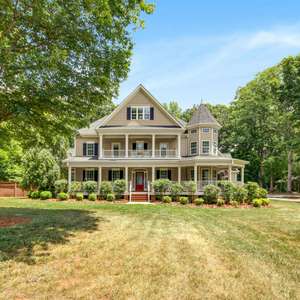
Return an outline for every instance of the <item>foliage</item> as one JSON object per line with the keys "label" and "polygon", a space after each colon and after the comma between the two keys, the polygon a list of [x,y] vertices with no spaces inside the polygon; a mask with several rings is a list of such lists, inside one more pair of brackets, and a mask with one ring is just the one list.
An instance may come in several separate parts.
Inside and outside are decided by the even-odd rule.
{"label": "foliage", "polygon": [[262,200],[258,198],[256,198],[252,200],[252,203],[254,207],[261,207],[262,203]]}
{"label": "foliage", "polygon": [[162,201],[164,203],[171,203],[172,202],[172,198],[171,197],[166,195],[167,196],[163,196]]}
{"label": "foliage", "polygon": [[125,180],[123,179],[118,179],[120,180],[115,180],[113,183],[113,191],[115,194],[117,199],[121,199],[121,198],[124,194],[126,190],[126,184],[127,184]]}
{"label": "foliage", "polygon": [[44,200],[52,198],[52,194],[51,191],[43,191],[41,192],[40,193],[40,199]]}
{"label": "foliage", "polygon": [[40,198],[40,194],[39,191],[32,191],[30,194],[30,195],[32,199],[36,199]]}
{"label": "foliage", "polygon": [[153,182],[153,186],[155,193],[158,193],[160,197],[161,200],[162,198],[162,196],[170,190],[172,183],[169,179],[158,179]]}
{"label": "foliage", "polygon": [[238,207],[239,206],[239,202],[240,204],[241,202],[234,200],[233,200],[228,203],[234,207]]}
{"label": "foliage", "polygon": [[265,189],[263,188],[259,188],[256,190],[255,197],[256,198],[266,198],[268,193],[269,192]]}
{"label": "foliage", "polygon": [[55,191],[56,193],[63,192],[67,192],[68,186],[68,181],[64,179],[59,179],[61,180],[56,180],[54,183]]}
{"label": "foliage", "polygon": [[95,181],[85,181],[82,183],[83,191],[89,194],[91,193],[95,193],[97,190],[97,182]]}
{"label": "foliage", "polygon": [[84,196],[82,192],[77,192],[75,198],[77,199],[75,200],[82,201],[84,197]]}
{"label": "foliage", "polygon": [[111,193],[108,193],[106,197],[106,200],[109,201],[114,201],[115,199],[115,194]]}
{"label": "foliage", "polygon": [[225,203],[229,203],[234,197],[234,193],[236,188],[234,184],[232,182],[228,181],[222,181],[219,184],[220,189],[221,187],[221,193],[225,201]]}
{"label": "foliage", "polygon": [[244,187],[246,188],[248,194],[247,198],[248,196],[248,201],[251,202],[255,197],[256,199],[257,192],[259,188],[259,185],[255,182],[247,182]]}
{"label": "foliage", "polygon": [[45,137],[55,134],[64,135],[71,134],[74,128],[82,127],[94,112],[103,104],[109,103],[117,95],[120,82],[126,78],[129,71],[133,44],[131,30],[144,26],[144,22],[140,17],[141,13],[152,13],[154,6],[143,1],[134,0],[130,1],[80,1],[76,0],[69,3],[57,0],[49,1],[35,1],[31,2],[20,0],[1,7],[2,14],[0,47],[1,83],[0,97],[1,99],[0,124],[9,123],[13,130],[19,132],[19,138],[25,138],[30,135],[34,137],[37,131]]}
{"label": "foliage", "polygon": [[239,203],[243,203],[247,200],[248,194],[248,193],[247,189],[242,186],[237,186],[234,190],[233,195],[233,199]]}
{"label": "foliage", "polygon": [[57,194],[57,198],[62,201],[65,200],[67,200],[69,198],[67,193],[61,192]]}
{"label": "foliage", "polygon": [[265,198],[261,198],[262,204],[262,206],[269,206],[270,204],[270,199]]}
{"label": "foliage", "polygon": [[186,181],[183,183],[183,187],[185,191],[193,195],[196,191],[196,183],[193,181]]}
{"label": "foliage", "polygon": [[82,186],[81,182],[77,181],[73,181],[71,184],[70,191],[72,194],[78,193],[76,192],[81,192],[82,190]]}
{"label": "foliage", "polygon": [[202,198],[196,198],[194,201],[195,205],[199,206],[204,204],[204,199]]}
{"label": "foliage", "polygon": [[180,183],[176,182],[175,182],[171,184],[171,193],[173,200],[177,201],[179,196],[183,191],[183,187]]}
{"label": "foliage", "polygon": [[108,194],[112,194],[113,191],[111,182],[107,181],[102,181],[100,185],[100,195],[102,199],[107,199]]}
{"label": "foliage", "polygon": [[185,205],[188,203],[188,197],[182,196],[181,196],[179,200],[180,204]]}
{"label": "foliage", "polygon": [[21,183],[22,187],[29,189],[49,190],[53,189],[54,183],[60,176],[60,170],[58,165],[53,156],[49,150],[43,149],[33,148],[27,152],[24,156],[22,160],[22,164],[24,169],[23,177]]}
{"label": "foliage", "polygon": [[206,203],[211,204],[217,203],[218,197],[220,193],[220,188],[214,185],[206,185],[204,188],[204,193],[203,197]]}
{"label": "foliage", "polygon": [[223,199],[218,199],[217,202],[217,206],[224,206],[225,202]]}
{"label": "foliage", "polygon": [[173,116],[178,119],[180,119],[182,116],[182,110],[178,102],[174,101],[170,101],[169,103],[163,103],[164,108]]}
{"label": "foliage", "polygon": [[88,200],[93,201],[97,200],[97,195],[94,193],[90,193],[88,196]]}

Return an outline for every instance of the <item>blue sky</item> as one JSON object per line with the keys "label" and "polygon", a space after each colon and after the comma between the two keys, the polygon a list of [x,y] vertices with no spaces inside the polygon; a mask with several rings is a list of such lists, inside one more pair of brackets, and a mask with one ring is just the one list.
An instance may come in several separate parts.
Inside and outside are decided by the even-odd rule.
{"label": "blue sky", "polygon": [[225,1],[163,0],[155,1],[156,9],[153,14],[145,17],[146,27],[133,34],[135,44],[130,73],[127,80],[121,84],[120,94],[116,102],[120,102],[124,98],[140,83],[144,84],[147,89],[161,102],[178,101],[183,109],[200,103],[202,99],[213,104],[231,102],[238,87],[243,86],[262,70],[279,62],[283,57],[300,53],[300,1],[278,0]]}

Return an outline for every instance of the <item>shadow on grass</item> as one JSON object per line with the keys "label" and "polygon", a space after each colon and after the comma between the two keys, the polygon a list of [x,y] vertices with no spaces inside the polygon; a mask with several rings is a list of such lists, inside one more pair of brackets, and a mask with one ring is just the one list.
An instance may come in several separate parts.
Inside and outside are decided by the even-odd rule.
{"label": "shadow on grass", "polygon": [[63,244],[68,242],[69,238],[73,236],[77,232],[91,232],[97,229],[98,222],[104,222],[103,218],[96,217],[92,211],[71,209],[47,209],[25,208],[16,208],[10,207],[6,208],[0,208],[0,217],[8,217],[17,216],[30,218],[32,222],[25,224],[21,224],[10,227],[0,227],[0,261],[12,260],[24,262],[30,264],[35,264],[35,256],[33,248],[38,245],[40,250],[47,250],[49,244]]}

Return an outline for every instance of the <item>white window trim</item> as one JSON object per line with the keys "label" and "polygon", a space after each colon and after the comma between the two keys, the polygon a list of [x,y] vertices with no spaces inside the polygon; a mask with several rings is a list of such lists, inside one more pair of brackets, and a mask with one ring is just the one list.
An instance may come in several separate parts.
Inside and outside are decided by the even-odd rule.
{"label": "white window trim", "polygon": [[[87,141],[86,144],[86,156],[93,157],[91,156],[95,156],[95,142],[91,141]],[[89,154],[88,149],[88,145],[93,145],[93,154],[91,155]]]}
{"label": "white window trim", "polygon": [[[160,179],[168,179],[168,169],[166,168],[161,168],[159,169],[160,175]],[[166,173],[166,177],[162,177],[162,172],[166,172],[165,175]]]}
{"label": "white window trim", "polygon": [[[151,118],[151,114],[150,110],[151,112],[150,106],[147,106],[142,105],[138,106],[131,106],[131,120],[150,120]],[[143,112],[142,113],[142,119],[139,119],[138,115],[140,114],[138,112],[139,108],[142,108]],[[133,118],[132,115],[133,109],[137,110],[136,111],[135,117],[136,116],[137,117]],[[147,114],[145,113],[146,109],[149,109],[149,114]],[[150,116],[148,117],[150,118],[145,118],[146,115]]]}
{"label": "white window trim", "polygon": [[[111,178],[112,176],[112,181],[114,181],[120,179],[120,174],[121,176],[120,169],[121,168],[112,168],[111,171],[112,169]],[[115,179],[114,176],[114,172],[120,172],[118,173],[119,177],[118,175]]]}
{"label": "white window trim", "polygon": [[[143,141],[137,141],[135,142],[136,144],[136,151],[144,151],[145,146],[145,142]],[[142,144],[143,145],[142,149],[138,149],[137,145],[139,144]]]}
{"label": "white window trim", "polygon": [[213,141],[213,153],[215,156],[218,152],[218,142],[217,141]]}
{"label": "white window trim", "polygon": [[[198,145],[197,141],[191,141],[190,144],[190,154],[192,155],[196,155],[198,151],[197,152],[198,146]],[[192,144],[195,143],[196,145],[195,151],[193,154],[192,149]]]}
{"label": "white window trim", "polygon": [[[202,145],[201,149],[201,153],[204,154],[210,154],[211,145],[210,140],[202,140],[201,147]],[[203,150],[204,148],[203,144],[204,142],[208,142],[208,152],[204,152]]]}

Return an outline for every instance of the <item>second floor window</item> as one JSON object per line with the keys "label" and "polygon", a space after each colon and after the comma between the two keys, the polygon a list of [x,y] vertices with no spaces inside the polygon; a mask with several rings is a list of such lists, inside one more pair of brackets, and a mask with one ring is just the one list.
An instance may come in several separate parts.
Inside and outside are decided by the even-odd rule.
{"label": "second floor window", "polygon": [[146,106],[141,106],[139,107],[131,107],[131,119],[134,120],[150,120],[150,107]]}
{"label": "second floor window", "polygon": [[208,141],[202,141],[202,153],[205,154],[209,154],[210,150],[210,142]]}
{"label": "second floor window", "polygon": [[197,142],[191,142],[191,155],[196,155],[197,153]]}
{"label": "second floor window", "polygon": [[202,132],[205,133],[209,133],[210,132],[210,128],[202,128]]}
{"label": "second floor window", "polygon": [[94,143],[87,143],[87,156],[93,156],[95,155],[94,151],[95,153],[94,149],[95,147]]}
{"label": "second floor window", "polygon": [[218,149],[217,143],[215,140],[213,143],[213,152],[216,156]]}

